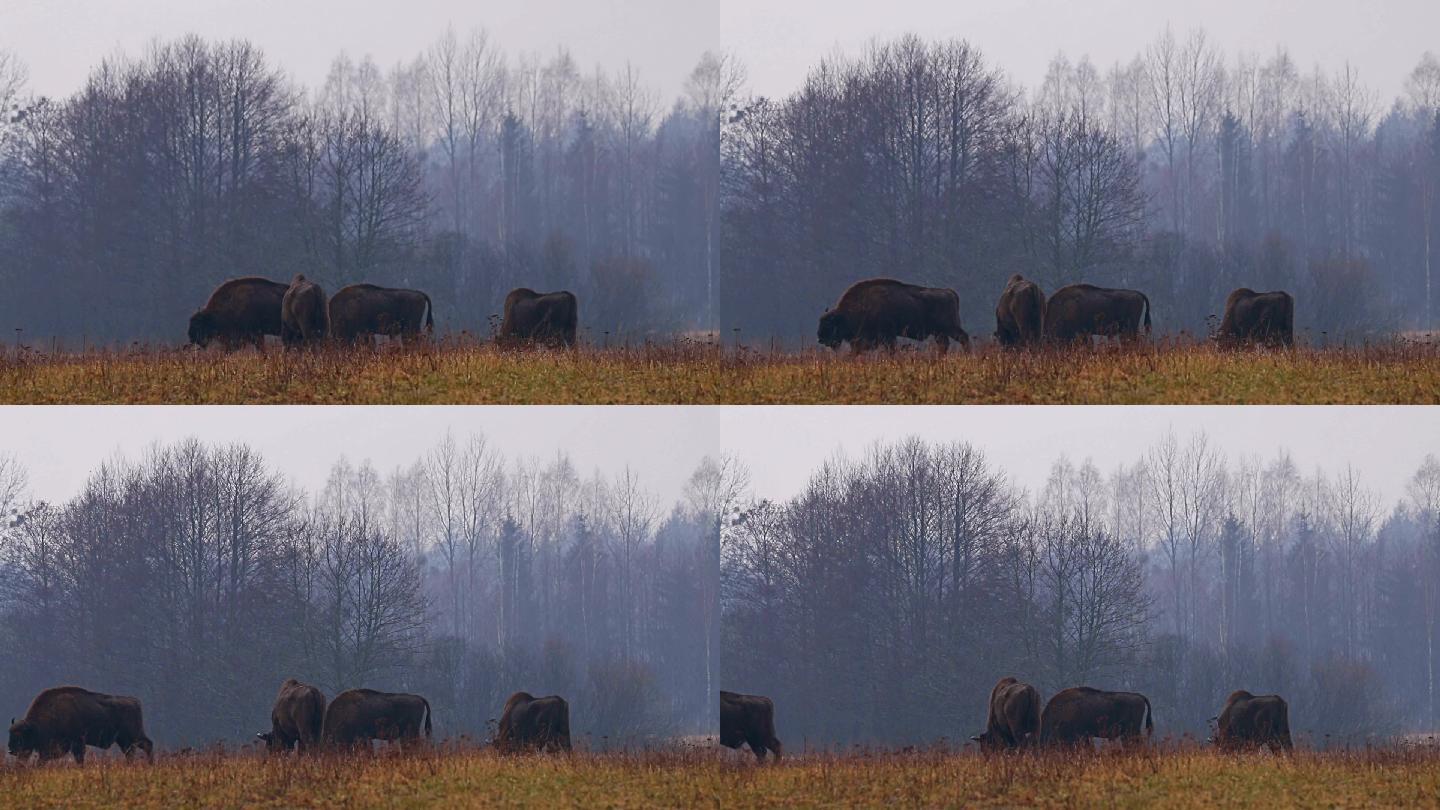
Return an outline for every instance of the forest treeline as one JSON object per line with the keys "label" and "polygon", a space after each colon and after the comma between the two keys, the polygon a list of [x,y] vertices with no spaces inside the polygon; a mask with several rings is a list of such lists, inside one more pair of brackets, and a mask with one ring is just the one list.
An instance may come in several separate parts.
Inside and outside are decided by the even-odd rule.
{"label": "forest treeline", "polygon": [[1092,463],[1058,459],[1040,492],[1021,492],[1006,478],[1003,463],[966,443],[933,443],[917,438],[874,446],[858,458],[827,461],[793,499],[748,504],[725,531],[722,555],[722,688],[772,696],[780,738],[821,746],[848,743],[960,742],[984,729],[989,690],[1007,674],[1036,685],[1044,698],[1074,684],[1142,692],[1152,700],[1157,735],[1206,737],[1208,725],[1232,690],[1282,694],[1290,703],[1290,727],[1307,745],[1352,744],[1436,726],[1437,621],[1440,609],[1440,460],[1430,455],[1413,475],[1402,502],[1385,505],[1356,469],[1301,471],[1289,455],[1226,457],[1200,432],[1184,440],[1169,434],[1138,459],[1105,475]]}
{"label": "forest treeline", "polygon": [[321,687],[330,696],[358,686],[423,694],[433,706],[436,736],[488,740],[507,696],[516,691],[563,695],[570,701],[573,733],[597,747],[710,731],[716,722],[715,683],[718,673],[718,547],[726,464],[708,460],[696,468],[681,502],[663,506],[628,467],[613,475],[582,475],[563,453],[546,460],[502,458],[479,433],[461,441],[450,436],[408,465],[383,474],[368,463],[336,462],[321,492],[299,492],[267,459],[243,444],[219,446],[193,440],[153,447],[141,459],[107,461],[63,504],[27,500],[24,468],[0,456],[0,681],[0,702],[18,717],[41,688],[68,683],[141,698],[150,735],[164,746],[246,742],[269,725],[270,705],[281,682],[291,676]]}
{"label": "forest treeline", "polygon": [[735,66],[712,53],[701,56],[678,99],[661,99],[630,66],[615,73],[585,69],[563,48],[547,58],[506,52],[481,29],[463,35],[450,29],[415,59],[389,67],[340,55],[321,88],[301,88],[251,43],[190,37],[100,61],[80,90],[65,98],[38,98],[26,92],[24,65],[0,52],[0,287],[0,321],[9,338],[47,347],[57,336],[65,345],[184,341],[186,319],[225,278],[256,274],[284,282],[301,272],[331,291],[361,281],[423,289],[433,298],[438,329],[487,336],[510,288],[572,289],[583,301],[583,323],[594,338],[695,328],[707,316],[717,242],[719,112],[735,85]]}
{"label": "forest treeline", "polygon": [[1402,98],[1380,99],[1351,66],[1333,73],[1300,67],[1282,46],[1268,54],[1227,53],[1201,30],[1181,34],[1166,30],[1129,61],[1107,66],[1057,55],[1041,87],[1018,88],[997,65],[1006,55],[984,54],[964,40],[935,41],[912,36],[872,43],[864,52],[823,59],[797,90],[780,98],[743,98],[722,129],[722,316],[728,329],[813,340],[815,319],[853,280],[880,275],[959,291],[965,326],[975,334],[993,329],[995,300],[1013,272],[1037,280],[1047,292],[1078,281],[1143,290],[1153,304],[1157,332],[1207,334],[1232,288],[1286,289],[1296,297],[1296,324],[1314,343],[1436,327],[1435,247],[1440,244],[1440,59],[1427,52],[1407,79]]}

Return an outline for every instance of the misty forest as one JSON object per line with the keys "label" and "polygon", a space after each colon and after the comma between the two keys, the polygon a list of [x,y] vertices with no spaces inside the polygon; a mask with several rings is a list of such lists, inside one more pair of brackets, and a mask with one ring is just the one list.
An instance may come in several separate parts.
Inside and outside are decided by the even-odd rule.
{"label": "misty forest", "polygon": [[1206,334],[1231,288],[1286,289],[1297,297],[1297,326],[1312,343],[1433,329],[1436,315],[1435,246],[1440,243],[1440,58],[1420,54],[1399,98],[1380,98],[1354,69],[1306,70],[1283,46],[1268,54],[1231,53],[1200,31],[1163,32],[1124,63],[1107,66],[1057,55],[1041,87],[1017,87],[1000,68],[1004,54],[983,54],[967,42],[902,37],[819,62],[803,85],[781,99],[746,96],[744,66],[728,55],[700,56],[678,99],[661,99],[634,70],[584,69],[563,48],[548,56],[508,53],[482,31],[447,31],[411,61],[388,67],[341,54],[321,87],[299,87],[253,44],[182,39],[100,61],[83,88],[66,98],[36,98],[17,59],[0,53],[0,314],[7,336],[40,347],[181,341],[185,319],[226,278],[253,273],[284,281],[301,271],[332,291],[357,280],[418,288],[432,295],[439,331],[489,336],[506,291],[517,286],[576,291],[585,338],[593,343],[716,329],[745,341],[812,340],[815,317],[854,280],[879,275],[957,289],[970,331],[987,335],[995,299],[1010,274],[1020,271],[1050,291],[1077,280],[1141,289],[1152,299],[1158,332]]}
{"label": "misty forest", "polygon": [[815,317],[856,279],[880,275],[958,290],[965,327],[982,335],[993,329],[995,300],[1013,272],[1035,280],[1048,292],[1078,281],[1143,290],[1152,302],[1157,333],[1209,334],[1232,288],[1285,289],[1296,297],[1296,326],[1312,344],[1435,328],[1440,302],[1435,253],[1440,237],[1440,58],[1421,53],[1400,98],[1381,99],[1352,67],[1330,72],[1298,65],[1283,45],[1270,53],[1230,53],[1204,33],[1166,30],[1124,63],[1105,66],[1059,54],[1040,87],[1017,88],[1000,68],[1005,54],[984,54],[966,41],[902,37],[819,62],[802,85],[783,98],[744,98],[723,126],[721,315],[725,326],[748,334],[812,339]]}
{"label": "misty forest", "polygon": [[722,556],[722,688],[772,696],[778,733],[790,752],[807,745],[961,742],[984,729],[989,690],[1007,674],[1036,685],[1044,699],[1068,686],[1141,691],[1153,702],[1156,736],[1206,738],[1207,724],[1233,689],[1284,695],[1298,744],[1358,744],[1436,728],[1440,624],[1440,460],[1428,455],[1398,503],[1384,503],[1356,468],[1301,471],[1289,455],[1226,457],[1204,433],[1164,437],[1133,462],[1105,474],[1092,463],[1058,458],[1040,492],[1021,492],[1007,480],[1003,464],[965,443],[936,444],[918,438],[873,446],[859,457],[826,462],[792,500],[755,502],[734,512],[725,532]]}
{"label": "misty forest", "polygon": [[18,716],[39,690],[65,682],[141,698],[150,735],[164,746],[244,743],[269,726],[271,704],[282,680],[292,676],[321,687],[328,696],[358,686],[423,694],[433,706],[436,737],[488,740],[507,696],[518,690],[567,698],[578,746],[642,745],[662,737],[713,733],[718,671],[718,542],[727,466],[706,460],[695,470],[679,503],[662,505],[631,468],[586,476],[566,457],[505,459],[479,435],[446,438],[407,467],[385,472],[339,459],[321,492],[300,492],[274,464],[243,444],[220,446],[193,440],[154,446],[139,459],[112,459],[95,470],[81,490],[62,504],[29,500],[25,469],[12,458],[0,461],[0,703]]}
{"label": "misty forest", "polygon": [[449,31],[410,61],[392,66],[339,55],[322,87],[301,88],[251,43],[187,38],[100,60],[82,89],[65,98],[37,98],[26,89],[26,66],[0,50],[0,289],[0,322],[10,339],[46,348],[184,341],[186,320],[226,278],[256,274],[285,282],[302,272],[330,292],[363,281],[424,290],[433,298],[438,329],[487,336],[507,291],[518,286],[576,291],[590,339],[688,328],[706,313],[717,247],[719,111],[734,83],[725,58],[701,55],[679,98],[663,99],[630,66],[613,72],[581,66],[563,47],[548,55],[509,53],[483,31]]}

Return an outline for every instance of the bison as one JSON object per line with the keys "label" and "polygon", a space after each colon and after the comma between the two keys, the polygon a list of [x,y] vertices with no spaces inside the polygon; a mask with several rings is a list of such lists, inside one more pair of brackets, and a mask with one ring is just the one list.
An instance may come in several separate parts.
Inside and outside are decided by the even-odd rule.
{"label": "bison", "polygon": [[568,703],[562,698],[555,695],[537,698],[524,691],[514,694],[506,701],[494,741],[497,748],[506,752],[524,751],[571,750]]}
{"label": "bison", "polygon": [[782,744],[775,735],[773,702],[768,697],[720,691],[720,741],[723,746],[737,750],[747,743],[758,761],[763,761],[767,750],[773,753],[777,761],[782,758]]}
{"label": "bison", "polygon": [[272,728],[270,732],[256,734],[257,738],[263,740],[271,753],[287,752],[297,747],[300,752],[312,751],[318,748],[321,738],[326,708],[326,698],[319,688],[288,678],[281,686],[273,705],[271,714]]}
{"label": "bison", "polygon": [[297,274],[283,296],[281,311],[281,340],[288,347],[318,344],[324,340],[330,330],[326,297],[320,285],[307,279],[303,274]]}
{"label": "bison", "polygon": [[836,305],[824,313],[819,321],[818,340],[823,345],[835,349],[848,340],[855,355],[879,345],[894,350],[896,338],[903,337],[921,341],[934,337],[943,354],[953,339],[969,350],[969,335],[961,328],[958,295],[951,289],[922,287],[890,279],[879,278],[857,282],[846,290]]}
{"label": "bison", "polygon": [[425,698],[412,694],[382,692],[369,689],[350,689],[339,694],[326,708],[321,739],[326,746],[344,749],[368,749],[371,740],[397,741],[403,748],[421,741],[422,728],[426,739],[431,736],[432,724],[430,707]]}
{"label": "bison", "polygon": [[258,277],[243,277],[226,281],[214,290],[204,306],[192,315],[189,322],[188,335],[191,344],[204,348],[214,341],[219,343],[228,351],[250,343],[263,351],[265,335],[283,336],[282,305],[289,285]]}
{"label": "bison", "polygon": [[132,697],[103,694],[73,686],[63,686],[43,690],[32,702],[23,719],[10,725],[8,747],[9,753],[24,761],[37,752],[41,763],[71,754],[77,763],[83,763],[87,746],[104,750],[117,743],[129,760],[137,748],[143,751],[149,761],[153,761],[153,744],[145,734],[140,700]]}
{"label": "bison", "polygon": [[1089,745],[1090,739],[1096,737],[1133,743],[1151,735],[1153,731],[1153,719],[1149,700],[1143,695],[1131,692],[1110,692],[1087,687],[1073,687],[1061,691],[1050,699],[1041,715],[1040,744]]}
{"label": "bison", "polygon": [[1138,340],[1142,324],[1146,335],[1151,333],[1151,318],[1149,300],[1144,294],[1133,290],[1103,288],[1088,284],[1073,284],[1056,291],[1046,303],[1044,318],[1044,335],[1049,340],[1059,342],[1086,340],[1093,335],[1104,337],[1117,337],[1124,341]]}
{"label": "bison", "polygon": [[1040,731],[1041,703],[1039,693],[1033,686],[1018,682],[1014,677],[1005,677],[998,681],[992,691],[989,702],[986,732],[970,738],[986,749],[1015,749],[1032,743]]}
{"label": "bison", "polygon": [[1011,277],[996,306],[996,317],[997,325],[994,336],[1002,346],[1013,347],[1038,345],[1042,341],[1046,301],[1043,291],[1035,282],[1027,280],[1019,273]]}
{"label": "bison", "polygon": [[407,342],[433,331],[433,308],[427,294],[414,290],[385,288],[370,283],[348,285],[336,292],[329,302],[329,315],[331,334],[337,340],[348,343],[370,343],[374,335],[395,336]]}
{"label": "bison", "polygon": [[1258,343],[1265,345],[1290,347],[1293,343],[1293,297],[1285,291],[1258,293],[1247,288],[1240,288],[1232,292],[1227,299],[1223,319],[1216,337],[1220,343],[1227,345]]}
{"label": "bison", "polygon": [[577,299],[572,293],[565,291],[538,293],[527,288],[519,288],[510,292],[505,299],[503,320],[500,328],[499,341],[504,344],[532,343],[556,346],[575,346],[577,319]]}
{"label": "bison", "polygon": [[1288,706],[1285,700],[1277,695],[1256,696],[1245,690],[1239,690],[1230,694],[1221,713],[1217,719],[1215,742],[1222,750],[1239,750],[1267,746],[1275,753],[1293,750],[1288,721]]}

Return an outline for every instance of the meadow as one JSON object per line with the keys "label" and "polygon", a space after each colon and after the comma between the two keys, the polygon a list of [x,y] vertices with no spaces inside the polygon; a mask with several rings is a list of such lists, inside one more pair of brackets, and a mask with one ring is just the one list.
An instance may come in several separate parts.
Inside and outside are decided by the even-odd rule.
{"label": "meadow", "polygon": [[669,752],[500,756],[488,750],[435,749],[426,752],[365,757],[267,758],[254,754],[163,754],[153,766],[109,758],[78,767],[67,761],[42,766],[0,766],[0,792],[8,806],[89,807],[527,807],[1001,807],[1217,807],[1433,807],[1440,792],[1440,751],[1416,748],[1338,752],[1299,752],[1282,758],[1263,753],[1228,755],[1191,745],[1129,751],[1114,749],[1092,754],[1065,753],[982,755],[973,751],[816,754],[788,757],[783,763],[758,765],[746,754],[704,748]]}
{"label": "meadow", "polygon": [[391,344],[372,351],[337,348],[285,352],[277,346],[233,352],[137,346],[128,349],[66,353],[12,348],[0,353],[0,404],[186,404],[313,403],[354,404],[966,404],[1432,404],[1440,402],[1440,346],[1433,342],[1395,341],[1342,347],[1223,351],[1209,344],[1170,338],[1132,347],[1106,346],[1011,352],[989,345],[940,357],[932,348],[914,346],[856,357],[820,349],[762,350],[683,340],[610,347],[508,351],[473,341],[448,339],[407,347]]}

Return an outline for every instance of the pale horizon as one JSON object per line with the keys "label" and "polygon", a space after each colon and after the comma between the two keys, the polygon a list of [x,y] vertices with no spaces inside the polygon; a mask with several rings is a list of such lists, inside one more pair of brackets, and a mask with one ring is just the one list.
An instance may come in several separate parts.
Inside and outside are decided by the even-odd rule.
{"label": "pale horizon", "polygon": [[452,25],[459,37],[481,27],[508,58],[532,53],[546,60],[562,48],[569,49],[582,75],[591,75],[597,66],[612,75],[632,64],[644,85],[657,91],[662,110],[681,95],[686,77],[705,52],[718,50],[718,0],[626,0],[622,3],[576,4],[567,0],[533,0],[522,5],[492,1],[460,5],[442,0],[411,0],[405,3],[345,3],[335,0],[286,3],[279,0],[127,0],[123,4],[92,0],[0,0],[0,51],[14,52],[29,70],[28,90],[43,96],[64,97],[80,89],[92,69],[118,52],[137,57],[154,41],[170,41],[192,33],[211,40],[246,39],[261,49],[273,63],[306,89],[322,86],[333,61],[343,53],[356,61],[370,55],[382,71],[416,59]]}
{"label": "pale horizon", "polygon": [[1440,22],[1440,4],[1411,0],[1390,0],[1373,4],[1321,0],[1300,6],[1275,0],[1219,0],[1201,5],[1169,0],[1094,0],[1080,5],[1059,0],[945,3],[934,0],[896,0],[877,12],[875,5],[854,0],[798,0],[774,5],[757,0],[735,0],[722,6],[722,40],[746,68],[749,91],[755,96],[782,97],[800,88],[807,74],[828,56],[860,57],[869,43],[913,33],[927,40],[963,39],[980,50],[988,66],[1001,68],[1012,81],[1029,91],[1039,87],[1053,58],[1063,52],[1073,63],[1087,56],[1102,74],[1117,63],[1127,63],[1146,49],[1169,27],[1179,38],[1201,27],[1224,56],[1227,69],[1241,51],[1267,58],[1279,47],[1286,48],[1303,76],[1316,65],[1330,75],[1350,64],[1358,71],[1361,82],[1374,90],[1382,114],[1403,91],[1405,79],[1428,50],[1440,56],[1440,43],[1433,34]]}

